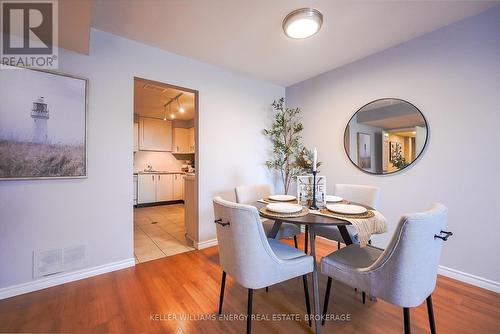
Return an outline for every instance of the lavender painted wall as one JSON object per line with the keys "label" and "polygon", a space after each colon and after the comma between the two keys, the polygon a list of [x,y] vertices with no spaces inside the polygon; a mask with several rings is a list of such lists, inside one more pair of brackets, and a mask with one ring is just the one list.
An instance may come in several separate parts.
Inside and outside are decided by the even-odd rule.
{"label": "lavender painted wall", "polygon": [[[426,209],[436,200],[450,207],[448,228],[456,234],[445,245],[440,265],[465,273],[478,276],[499,288],[500,276],[497,247],[500,235],[500,220],[497,207],[500,182],[500,152],[498,148],[498,127],[500,123],[500,13],[500,6],[486,12],[434,32],[287,88],[286,95],[289,106],[302,106],[304,113],[304,140],[310,147],[318,146],[319,158],[323,162],[322,173],[327,176],[330,192],[335,182],[376,185],[382,187],[381,210],[389,220],[390,233],[374,237],[375,244],[385,247],[401,214]],[[345,126],[354,112],[369,101],[385,97],[396,97],[411,101],[425,114],[430,126],[430,136],[428,146],[422,157],[411,167],[398,174],[389,176],[375,176],[364,174],[351,164],[344,151],[343,136]]]}

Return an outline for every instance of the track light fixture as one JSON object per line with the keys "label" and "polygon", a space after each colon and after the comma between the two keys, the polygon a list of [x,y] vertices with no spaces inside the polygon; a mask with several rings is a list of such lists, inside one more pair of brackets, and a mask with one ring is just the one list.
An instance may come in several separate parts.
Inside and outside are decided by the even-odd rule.
{"label": "track light fixture", "polygon": [[179,94],[170,99],[168,102],[164,104],[164,120],[166,120],[166,108],[168,105],[169,109],[170,118],[173,119],[175,118],[175,113],[172,113],[171,110],[171,106],[172,102],[176,102],[178,106],[178,110],[180,113],[184,113],[185,111],[184,107],[183,107],[179,101],[179,99],[183,94],[184,93],[179,93]]}

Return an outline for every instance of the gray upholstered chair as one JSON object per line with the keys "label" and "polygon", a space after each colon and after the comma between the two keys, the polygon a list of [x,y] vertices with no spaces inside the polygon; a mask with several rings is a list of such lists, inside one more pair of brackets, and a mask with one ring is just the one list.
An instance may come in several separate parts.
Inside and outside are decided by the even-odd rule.
{"label": "gray upholstered chair", "polygon": [[[380,188],[378,187],[362,185],[342,184],[336,184],[334,190],[334,194],[343,198],[349,201],[354,202],[371,207],[376,210],[379,208],[379,200]],[[338,248],[340,248],[340,243],[344,241],[337,226],[317,226],[315,230],[316,235],[332,240],[337,241]],[[359,243],[357,232],[353,226],[347,226],[348,233],[354,243]]]}
{"label": "gray upholstered chair", "polygon": [[219,310],[221,316],[226,276],[226,273],[235,279],[239,284],[248,289],[248,306],[247,333],[251,333],[252,298],[254,289],[262,288],[294,278],[302,276],[306,302],[307,314],[311,314],[307,280],[307,274],[313,272],[313,258],[294,248],[266,236],[256,207],[242,204],[233,203],[218,197],[213,200],[217,236],[219,248],[219,257],[223,272],[222,277]]}
{"label": "gray upholstered chair", "polygon": [[328,302],[332,281],[332,277],[336,280],[354,287],[358,287],[372,295],[403,308],[405,334],[410,334],[410,319],[409,308],[418,306],[426,299],[427,303],[431,332],[435,334],[435,327],[431,295],[436,286],[437,272],[443,242],[453,233],[444,231],[447,219],[447,208],[440,204],[433,204],[430,210],[420,213],[407,214],[402,217],[386,250],[370,246],[361,248],[356,244],[352,244],[333,253],[321,259],[321,270],[328,278],[323,314],[327,314]]}
{"label": "gray upholstered chair", "polygon": [[[267,198],[271,194],[269,185],[265,184],[256,184],[258,185],[239,186],[235,188],[236,201],[241,204],[245,204],[252,205],[261,199]],[[280,239],[293,237],[294,241],[295,247],[298,248],[297,237],[300,233],[300,227],[294,224],[288,223],[282,223],[282,224],[276,236],[276,239]],[[267,219],[261,219],[266,234],[268,237],[270,233],[275,222]]]}

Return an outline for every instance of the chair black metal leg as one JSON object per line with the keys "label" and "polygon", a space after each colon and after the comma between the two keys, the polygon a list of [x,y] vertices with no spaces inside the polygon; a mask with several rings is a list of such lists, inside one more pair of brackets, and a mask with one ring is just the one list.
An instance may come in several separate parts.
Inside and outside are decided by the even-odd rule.
{"label": "chair black metal leg", "polygon": [[222,313],[222,308],[224,296],[225,286],[226,277],[226,273],[224,270],[222,274],[221,288],[220,293],[219,310],[218,315],[220,316]]}
{"label": "chair black metal leg", "polygon": [[340,249],[340,242],[337,242],[337,249]]}
{"label": "chair black metal leg", "polygon": [[362,292],[362,303],[365,304],[366,298],[366,294],[363,290]]}
{"label": "chair black metal leg", "polygon": [[404,324],[404,334],[411,334],[410,316],[410,312],[409,308],[403,308]]}
{"label": "chair black metal leg", "polygon": [[435,334],[436,332],[435,322],[431,295],[429,295],[426,300],[427,304],[428,315],[430,328],[431,334]]}
{"label": "chair black metal leg", "polygon": [[297,236],[295,236],[293,237],[294,241],[294,245],[297,250],[298,248],[298,243]]}
{"label": "chair black metal leg", "polygon": [[307,255],[308,253],[308,245],[309,227],[307,224],[305,227],[305,236],[304,251]]}
{"label": "chair black metal leg", "polygon": [[328,308],[330,292],[331,291],[332,279],[331,277],[328,277],[324,303],[323,310],[322,325],[326,324],[325,323],[325,320]]}
{"label": "chair black metal leg", "polygon": [[308,287],[307,275],[303,275],[302,277],[303,281],[305,298],[307,315],[308,315],[308,324],[311,328],[312,324],[312,321],[310,316],[311,314],[311,309],[309,292]]}
{"label": "chair black metal leg", "polygon": [[250,334],[252,331],[252,327],[251,329],[252,323],[252,303],[253,289],[248,289],[248,299],[247,318],[247,334]]}

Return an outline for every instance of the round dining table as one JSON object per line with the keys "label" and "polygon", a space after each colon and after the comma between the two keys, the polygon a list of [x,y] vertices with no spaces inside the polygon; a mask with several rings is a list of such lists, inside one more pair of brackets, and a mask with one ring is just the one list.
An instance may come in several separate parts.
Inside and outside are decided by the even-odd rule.
{"label": "round dining table", "polygon": [[[299,217],[281,217],[277,218],[276,216],[263,213],[259,210],[260,216],[267,219],[274,220],[274,224],[268,236],[270,238],[275,238],[283,222],[306,226],[305,227],[305,253],[307,254],[308,236],[311,248],[310,250],[310,254],[314,259],[313,277],[312,281],[313,289],[313,312],[315,327],[315,333],[320,333],[321,329],[321,314],[319,296],[319,289],[318,268],[316,259],[315,240],[316,236],[315,231],[315,227],[328,225],[329,226],[336,226],[339,230],[346,245],[352,244],[353,242],[347,230],[347,225],[352,225],[348,221],[337,218],[317,214],[310,212],[306,215]],[[266,205],[266,203],[258,202],[255,206],[259,209]],[[349,202],[349,204],[353,204],[360,205],[370,210],[374,210],[372,208],[358,203]]]}

